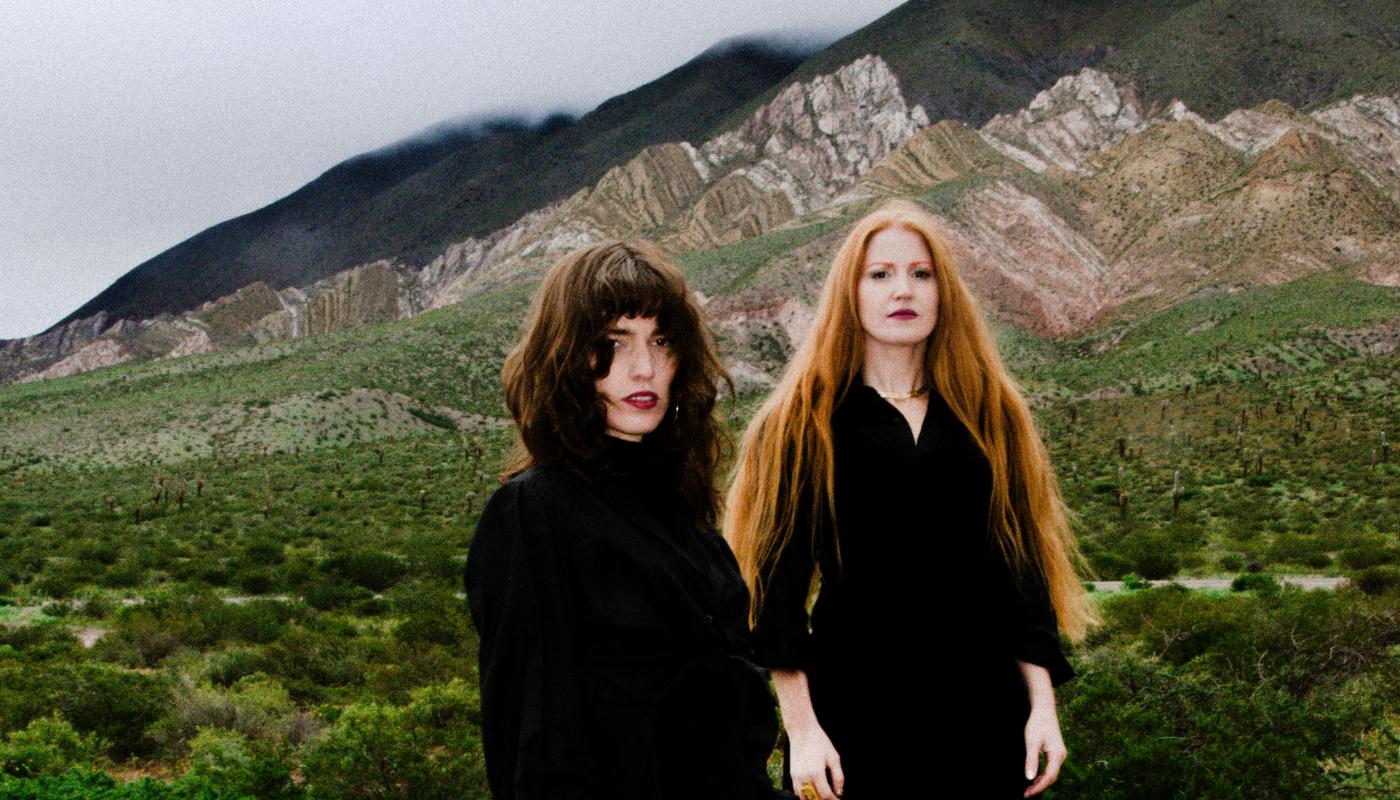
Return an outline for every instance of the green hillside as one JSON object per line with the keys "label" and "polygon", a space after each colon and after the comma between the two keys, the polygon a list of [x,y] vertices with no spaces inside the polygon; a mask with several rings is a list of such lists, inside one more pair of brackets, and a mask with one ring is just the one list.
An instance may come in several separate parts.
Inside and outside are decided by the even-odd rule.
{"label": "green hillside", "polygon": [[726,115],[713,129],[718,132],[734,126],[788,84],[826,74],[866,54],[879,54],[898,75],[908,102],[922,104],[931,120],[956,119],[978,126],[998,113],[1013,113],[1061,77],[1089,65],[1135,82],[1144,101],[1161,104],[1178,97],[1194,110],[1210,118],[1277,98],[1296,108],[1360,91],[1388,93],[1400,87],[1393,61],[1400,27],[1400,5],[1372,0],[1327,3],[1310,0],[1275,2],[1141,2],[1029,0],[912,0],[807,59],[789,78]]}

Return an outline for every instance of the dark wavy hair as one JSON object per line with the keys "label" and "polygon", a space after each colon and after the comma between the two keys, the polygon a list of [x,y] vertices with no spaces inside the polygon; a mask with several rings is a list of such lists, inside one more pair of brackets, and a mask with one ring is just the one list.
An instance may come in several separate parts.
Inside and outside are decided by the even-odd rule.
{"label": "dark wavy hair", "polygon": [[608,241],[566,255],[550,269],[534,297],[522,338],[503,362],[502,379],[507,407],[516,424],[517,443],[500,480],[505,481],[534,466],[561,466],[590,481],[588,464],[602,452],[606,443],[606,409],[594,383],[609,373],[613,351],[606,334],[618,317],[656,317],[659,330],[668,336],[678,363],[670,391],[672,403],[659,427],[644,439],[662,450],[674,476],[680,498],[696,521],[712,527],[718,518],[721,500],[713,479],[730,445],[724,427],[715,419],[719,383],[723,380],[733,398],[733,385],[718,358],[705,325],[679,271],[649,241]]}

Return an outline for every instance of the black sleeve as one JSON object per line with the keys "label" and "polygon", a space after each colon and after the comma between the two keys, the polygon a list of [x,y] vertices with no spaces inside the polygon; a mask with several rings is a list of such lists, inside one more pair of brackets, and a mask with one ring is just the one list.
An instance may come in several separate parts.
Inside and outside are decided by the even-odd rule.
{"label": "black sleeve", "polygon": [[813,533],[808,513],[799,516],[792,538],[778,555],[776,568],[764,599],[751,640],[756,662],[771,669],[791,669],[806,670],[811,661],[811,639],[807,601],[815,567],[812,549]]}
{"label": "black sleeve", "polygon": [[1015,592],[1014,602],[1016,625],[1014,630],[1013,653],[1018,660],[1039,665],[1046,668],[1049,672],[1053,686],[1058,686],[1074,677],[1076,673],[1062,652],[1056,614],[1043,578],[1038,575],[1026,581],[1029,585],[1028,590]]}
{"label": "black sleeve", "polygon": [[543,504],[548,498],[516,482],[502,487],[489,499],[482,513],[469,549],[464,578],[470,614],[479,634],[480,696],[484,753],[491,792],[496,800],[532,800],[599,797],[594,782],[578,679],[571,608],[565,593],[571,585]]}

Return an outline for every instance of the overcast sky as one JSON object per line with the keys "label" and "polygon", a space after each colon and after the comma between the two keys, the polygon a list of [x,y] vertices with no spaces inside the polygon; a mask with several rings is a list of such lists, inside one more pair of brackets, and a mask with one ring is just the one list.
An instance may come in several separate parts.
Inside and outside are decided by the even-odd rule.
{"label": "overcast sky", "polygon": [[586,0],[581,4],[535,0],[451,2],[436,0],[290,2],[242,0],[64,2],[60,0],[0,1],[0,295],[0,339],[38,333],[90,299],[131,268],[209,226],[268,204],[290,193],[348,157],[391,143],[445,120],[507,112],[537,115],[556,109],[579,113],[668,72],[725,37],[782,31],[836,39],[900,5],[898,0],[768,0],[759,4],[716,0]]}

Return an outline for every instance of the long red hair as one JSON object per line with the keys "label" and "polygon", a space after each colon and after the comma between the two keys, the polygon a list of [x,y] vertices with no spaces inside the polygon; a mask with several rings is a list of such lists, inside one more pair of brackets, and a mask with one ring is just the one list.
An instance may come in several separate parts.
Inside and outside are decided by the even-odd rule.
{"label": "long red hair", "polygon": [[957,271],[933,216],[913,202],[897,199],[858,221],[835,255],[809,333],[790,362],[781,381],[758,410],[744,435],[726,505],[723,528],[751,592],[750,623],[757,621],[779,552],[797,535],[799,546],[813,547],[811,530],[795,531],[798,517],[828,521],[839,562],[839,532],[835,531],[832,413],[863,368],[864,339],[857,308],[857,290],[868,244],[873,234],[891,227],[903,227],[923,237],[932,255],[939,300],[937,323],[926,348],[926,368],[936,388],[990,462],[992,482],[988,528],[1018,581],[1044,580],[1062,631],[1077,641],[1098,621],[1076,569],[1089,570],[1070,529],[1069,514],[1021,389],[1002,362],[993,337]]}

